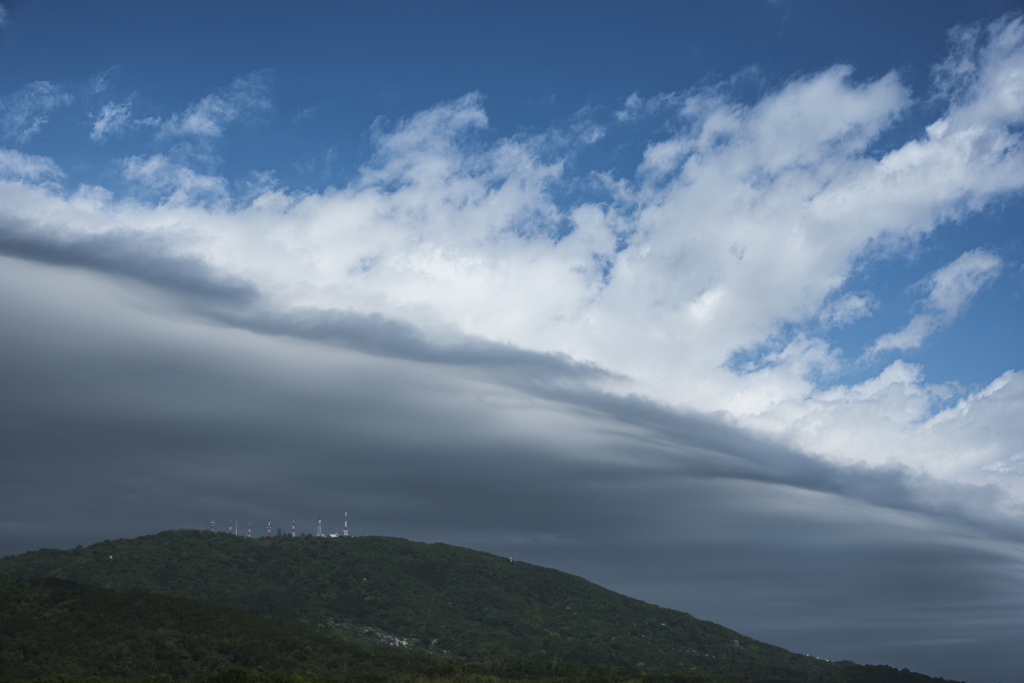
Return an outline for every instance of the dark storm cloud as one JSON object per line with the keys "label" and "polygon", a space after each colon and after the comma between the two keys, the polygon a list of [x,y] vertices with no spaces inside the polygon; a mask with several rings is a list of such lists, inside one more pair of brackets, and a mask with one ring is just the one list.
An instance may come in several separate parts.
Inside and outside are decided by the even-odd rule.
{"label": "dark storm cloud", "polygon": [[616,590],[713,620],[785,647],[831,658],[851,657],[975,680],[1008,679],[1020,662],[990,657],[983,672],[973,667],[1024,633],[1020,601],[1005,599],[1022,578],[1020,557],[994,534],[965,534],[960,523],[935,517],[901,472],[830,466],[706,417],[682,415],[638,398],[618,398],[586,387],[601,374],[566,359],[482,344],[435,349],[385,320],[308,314],[244,329],[201,317],[179,298],[77,270],[2,258],[0,265],[0,421],[4,444],[4,477],[0,485],[1,553],[83,543],[217,521],[219,530],[233,517],[265,534],[267,516],[276,527],[313,531],[318,508],[331,531],[349,508],[352,532],[456,543],[572,571]]}
{"label": "dark storm cloud", "polygon": [[477,338],[463,337],[444,345],[431,342],[416,326],[381,315],[332,310],[304,310],[280,313],[255,307],[248,311],[212,310],[212,315],[225,322],[261,333],[284,335],[341,346],[375,355],[457,366],[471,366],[492,370],[513,381],[518,377],[529,383],[549,384],[552,379],[598,380],[614,378],[612,374],[592,364],[576,362],[564,354],[525,351],[509,344],[503,344]]}
{"label": "dark storm cloud", "polygon": [[173,255],[172,245],[158,235],[112,233],[55,239],[27,225],[8,223],[0,227],[0,254],[54,265],[82,267],[109,274],[124,276],[179,295],[181,303],[212,319],[265,334],[284,335],[342,346],[376,355],[445,364],[481,367],[504,373],[507,379],[524,378],[529,382],[547,384],[556,379],[597,380],[613,376],[592,364],[573,362],[566,354],[528,352],[513,346],[465,336],[445,345],[433,344],[416,326],[380,315],[340,310],[296,310],[283,312],[264,306],[257,286],[219,273],[198,257]]}
{"label": "dark storm cloud", "polygon": [[[550,400],[608,416],[644,430],[634,438],[661,441],[669,451],[663,455],[679,467],[686,467],[690,475],[717,476],[748,478],[846,495],[884,506],[909,510],[922,509],[956,518],[971,517],[968,506],[972,500],[990,501],[1001,493],[993,487],[978,488],[933,481],[900,468],[840,467],[797,453],[700,415],[685,415],[636,396],[622,397],[590,389],[594,381],[618,379],[592,364],[575,362],[565,354],[537,353],[477,338],[461,337],[442,345],[432,342],[415,326],[380,315],[332,310],[304,310],[281,313],[263,306],[257,288],[245,282],[225,279],[199,259],[167,256],[159,237],[104,235],[57,243],[45,240],[31,231],[9,227],[0,233],[0,252],[58,265],[74,265],[125,276],[179,294],[181,304],[211,319],[263,334],[281,335],[344,347],[377,356],[480,369],[495,381]],[[674,449],[685,443],[688,457],[680,462]]]}
{"label": "dark storm cloud", "polygon": [[111,233],[56,240],[34,231],[27,226],[14,224],[8,218],[5,225],[0,226],[0,254],[57,265],[91,268],[102,272],[129,277],[145,283],[218,304],[240,304],[254,301],[257,291],[249,284],[217,273],[198,258],[170,256],[167,242],[154,235],[122,235]]}
{"label": "dark storm cloud", "polygon": [[[864,465],[839,465],[818,459],[788,447],[706,416],[682,413],[636,396],[621,396],[569,387],[532,386],[531,392],[565,404],[586,407],[623,423],[633,424],[644,430],[644,439],[663,444],[666,449],[663,462],[667,468],[682,467],[692,476],[724,476],[841,495],[888,508],[923,512],[952,519],[991,526],[1008,537],[1024,540],[1024,534],[1013,523],[1000,523],[981,513],[987,505],[1005,495],[995,487],[942,482],[923,474],[913,473],[903,466],[875,467]],[[685,460],[677,460],[681,452],[688,454]],[[700,472],[701,463],[710,468]]]}

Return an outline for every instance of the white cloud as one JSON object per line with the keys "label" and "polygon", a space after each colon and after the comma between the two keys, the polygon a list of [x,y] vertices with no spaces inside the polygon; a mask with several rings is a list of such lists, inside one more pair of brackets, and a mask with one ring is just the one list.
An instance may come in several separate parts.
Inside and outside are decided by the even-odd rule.
{"label": "white cloud", "polygon": [[6,27],[7,23],[7,19],[8,15],[6,7],[2,4],[0,4],[0,28]]}
{"label": "white cloud", "polygon": [[0,125],[3,129],[4,137],[23,143],[35,135],[48,120],[49,113],[72,102],[74,97],[58,86],[47,81],[36,81],[15,92],[0,99]]}
{"label": "white cloud", "polygon": [[663,93],[644,99],[634,92],[626,98],[622,109],[614,113],[614,117],[621,122],[628,122],[656,114],[667,109],[680,108],[683,98],[677,93]]}
{"label": "white cloud", "polygon": [[200,174],[189,168],[172,162],[161,153],[145,159],[138,157],[132,157],[125,162],[124,177],[147,190],[163,194],[165,204],[170,206],[209,201],[222,202],[227,200],[228,194],[226,181],[220,177]]}
{"label": "white cloud", "polygon": [[985,285],[997,276],[1002,266],[1002,261],[997,255],[981,249],[976,249],[965,253],[951,263],[935,272],[929,279],[931,289],[928,298],[929,306],[947,318],[954,318],[966,303]]}
{"label": "white cloud", "polygon": [[93,128],[89,138],[95,141],[102,141],[107,137],[123,130],[130,124],[130,114],[131,106],[129,102],[118,104],[111,102],[105,104],[99,113],[94,118]]}
{"label": "white cloud", "polygon": [[571,127],[572,132],[576,134],[579,141],[586,145],[591,145],[602,139],[606,134],[606,128],[590,121],[581,121]]}
{"label": "white cloud", "polygon": [[876,304],[870,294],[863,296],[852,294],[848,294],[823,308],[819,315],[819,319],[823,325],[831,327],[843,327],[872,314],[872,310]]}
{"label": "white cloud", "polygon": [[257,72],[236,80],[227,89],[217,94],[212,94],[191,105],[183,112],[175,114],[161,126],[161,134],[171,136],[220,137],[228,124],[271,109],[271,101],[269,95],[269,85],[265,77]]}
{"label": "white cloud", "polygon": [[51,158],[33,155],[27,155],[14,150],[0,148],[0,179],[6,180],[21,179],[36,180],[48,178],[54,179],[63,177],[63,172]]}
{"label": "white cloud", "polygon": [[[1024,108],[1016,93],[1024,87],[1024,44],[1018,20],[995,24],[974,50],[976,57],[956,83],[947,76],[949,108],[919,137],[880,155],[872,147],[911,104],[911,94],[895,73],[858,83],[845,65],[791,81],[750,106],[734,101],[723,88],[677,97],[681,128],[667,139],[649,145],[634,178],[608,178],[606,201],[562,207],[554,198],[551,185],[564,181],[565,164],[557,157],[567,136],[523,135],[481,144],[488,120],[478,93],[436,106],[390,128],[374,128],[375,157],[348,186],[301,194],[272,187],[243,204],[230,204],[227,181],[193,171],[160,155],[128,160],[124,176],[160,200],[71,202],[57,195],[0,186],[0,212],[19,230],[70,241],[100,233],[154,245],[262,293],[264,310],[359,313],[403,321],[441,347],[465,335],[590,362],[626,378],[606,389],[640,393],[674,406],[717,413],[831,459],[876,464],[899,463],[921,472],[988,481],[980,463],[1013,463],[1014,427],[998,428],[996,417],[1016,404],[1020,377],[970,399],[969,409],[929,423],[956,387],[927,385],[923,370],[897,360],[877,377],[852,386],[820,388],[817,382],[843,365],[838,349],[806,332],[786,335],[786,326],[845,325],[871,312],[870,293],[843,293],[856,260],[897,253],[950,220],[955,220],[1007,193],[1024,190],[1024,152],[1018,132]],[[973,250],[929,279],[928,320],[910,326],[891,348],[905,348],[935,321],[948,320],[998,271],[998,258]],[[252,76],[189,107],[164,125],[164,135],[218,136],[230,122],[270,107],[264,82]],[[735,354],[764,345],[775,350],[754,367],[730,371]],[[998,485],[1014,488],[1024,500],[1024,482],[1006,480]],[[624,111],[647,111],[638,97]]]}
{"label": "white cloud", "polygon": [[930,289],[925,305],[926,311],[915,316],[903,330],[884,335],[875,342],[869,352],[873,354],[882,351],[895,349],[902,350],[919,347],[926,337],[941,327],[950,323],[958,314],[962,308],[979,290],[997,277],[1002,267],[1002,261],[995,254],[979,249],[968,252],[930,276],[925,283]]}
{"label": "white cloud", "polygon": [[1024,16],[1019,14],[1006,16],[986,26],[957,27],[949,33],[953,48],[950,57],[935,69],[936,90],[943,96],[949,98],[954,106],[947,120],[957,128],[963,128],[980,122],[993,121],[1005,123],[1020,121],[1020,113],[1024,105],[1024,86],[1020,82],[1020,72],[1024,67],[1024,59],[1020,47],[1024,39]]}

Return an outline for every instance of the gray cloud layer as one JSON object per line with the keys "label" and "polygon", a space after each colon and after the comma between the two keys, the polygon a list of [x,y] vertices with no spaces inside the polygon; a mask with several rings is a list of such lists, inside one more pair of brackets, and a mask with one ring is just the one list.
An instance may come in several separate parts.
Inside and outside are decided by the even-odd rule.
{"label": "gray cloud layer", "polygon": [[617,590],[717,621],[771,642],[819,656],[888,663],[970,680],[1007,680],[1023,670],[1011,654],[1024,631],[1020,600],[1007,599],[1024,574],[1024,563],[1004,529],[971,527],[969,511],[950,507],[944,520],[917,497],[902,471],[838,467],[765,442],[713,418],[682,415],[640,399],[611,396],[587,387],[595,371],[561,358],[472,343],[432,352],[386,321],[355,318],[308,325],[292,320],[256,333],[198,318],[175,298],[117,279],[6,258],[0,261],[0,412],[6,449],[0,495],[2,554],[157,531],[240,518],[262,534],[268,515],[281,528],[297,517],[300,530],[310,531],[321,506],[329,529],[350,509],[353,531],[463,544],[572,571]]}

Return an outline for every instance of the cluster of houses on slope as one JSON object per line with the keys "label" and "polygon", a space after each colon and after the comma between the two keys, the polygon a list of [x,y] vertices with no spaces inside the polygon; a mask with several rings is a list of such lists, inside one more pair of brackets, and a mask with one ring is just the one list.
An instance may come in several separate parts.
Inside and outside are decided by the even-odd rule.
{"label": "cluster of houses on slope", "polygon": [[372,627],[365,627],[362,632],[364,633],[372,633],[377,638],[378,642],[384,645],[394,646],[409,647],[409,643],[407,639],[403,639],[396,636],[385,634],[378,631]]}

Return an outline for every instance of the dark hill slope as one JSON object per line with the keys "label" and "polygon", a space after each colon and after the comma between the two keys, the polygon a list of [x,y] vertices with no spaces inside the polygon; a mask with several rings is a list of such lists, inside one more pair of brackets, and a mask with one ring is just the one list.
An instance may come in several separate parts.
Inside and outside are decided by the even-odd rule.
{"label": "dark hill slope", "polygon": [[370,650],[271,619],[199,601],[150,594],[118,592],[55,579],[22,580],[0,575],[0,680],[27,681],[40,676],[65,675],[75,677],[99,676],[113,680],[132,680],[151,675],[167,675],[179,680],[191,680],[238,668],[333,677],[389,677],[397,674],[428,670],[436,663],[430,655],[382,650]]}
{"label": "dark hill slope", "polygon": [[[335,539],[278,537],[255,539],[198,531],[171,531],[141,538],[106,542],[69,551],[47,550],[0,558],[0,572],[19,577],[53,577],[120,590],[145,591],[202,600],[341,635],[353,632],[337,626],[345,622],[372,626],[423,642],[473,660],[510,659],[557,660],[663,670],[697,667],[701,671],[755,680],[847,681],[854,674],[867,676],[868,669],[815,659],[758,642],[719,625],[623,596],[566,573],[444,544],[427,544],[386,537]],[[879,680],[880,674],[906,675],[883,666],[863,680]]]}
{"label": "dark hill slope", "polygon": [[73,683],[69,678],[87,683],[140,681],[147,683],[202,681],[209,683],[323,683],[327,681],[354,683],[573,683],[709,683],[740,683],[736,679],[708,676],[690,670],[650,675],[639,671],[578,665],[522,662],[461,663],[406,650],[360,647],[293,625],[204,602],[145,593],[125,593],[54,579],[23,580],[0,575],[0,682]]}

